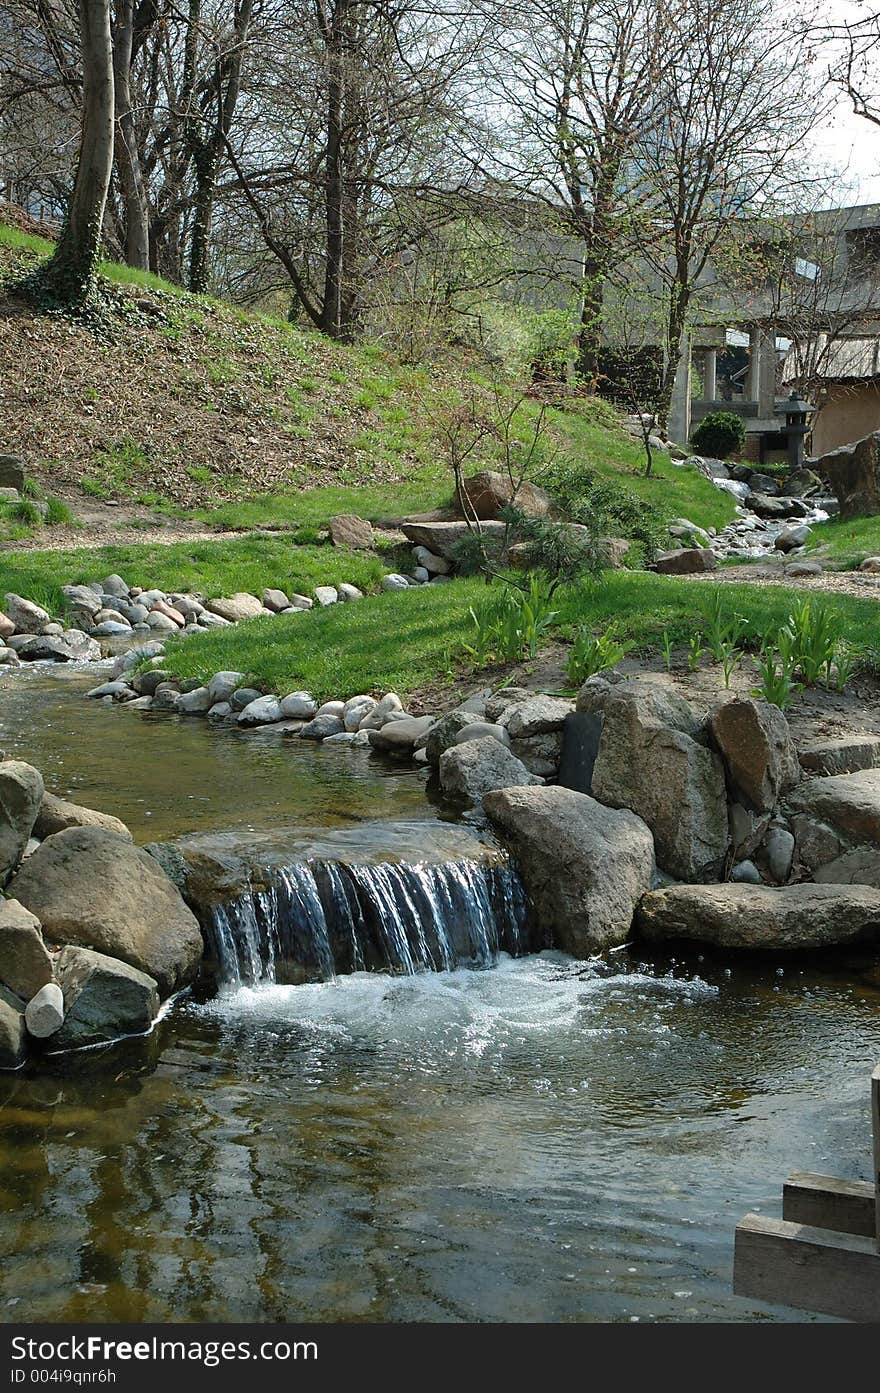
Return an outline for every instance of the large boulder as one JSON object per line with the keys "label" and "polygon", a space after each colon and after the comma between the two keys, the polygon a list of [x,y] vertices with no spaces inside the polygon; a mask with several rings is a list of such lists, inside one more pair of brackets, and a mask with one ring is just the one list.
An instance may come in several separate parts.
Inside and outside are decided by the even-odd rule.
{"label": "large boulder", "polygon": [[263,613],[263,606],[261,600],[254,595],[246,592],[240,592],[228,597],[220,597],[211,599],[205,602],[205,609],[210,613],[218,616],[232,623],[236,623],[251,618],[257,617]]}
{"label": "large boulder", "polygon": [[799,746],[797,753],[802,768],[809,773],[826,776],[850,773],[880,765],[880,736],[868,733],[860,733],[838,738],[815,739]]}
{"label": "large boulder", "polygon": [[32,834],[41,841],[54,834],[72,827],[102,827],[128,839],[133,840],[130,831],[122,821],[114,816],[90,809],[58,797],[48,792],[44,793]]}
{"label": "large boulder", "polygon": [[650,892],[642,899],[635,920],[641,934],[651,940],[692,939],[726,948],[753,950],[818,949],[839,944],[880,941],[880,890],[858,885],[821,885],[805,883],[778,889],[743,883],[715,885],[679,885]]}
{"label": "large boulder", "polygon": [[490,735],[447,748],[439,759],[439,777],[442,790],[449,797],[477,805],[485,793],[495,789],[542,784],[541,779],[531,774],[507,747]]}
{"label": "large boulder", "polygon": [[26,1054],[26,1035],[23,1006],[13,995],[0,988],[0,1069],[16,1069],[23,1064]]}
{"label": "large boulder", "polygon": [[630,811],[609,809],[587,795],[559,787],[497,789],[484,795],[483,807],[514,851],[526,889],[542,926],[551,932],[555,944],[579,958],[624,942],[629,935],[635,906],[650,885],[654,869],[654,842],[646,824]]}
{"label": "large boulder", "polygon": [[712,736],[724,762],[731,796],[756,812],[771,811],[783,796],[800,781],[801,771],[785,715],[777,706],[745,697],[736,697],[717,706],[711,713],[710,724]]}
{"label": "large boulder", "polygon": [[373,529],[370,522],[355,515],[341,514],[333,517],[329,520],[328,527],[331,541],[334,546],[365,550],[369,550],[373,545]]}
{"label": "large boulder", "polygon": [[666,711],[670,720],[696,724],[689,706],[655,685],[626,683],[610,689],[604,700],[604,722],[592,775],[592,795],[610,807],[630,809],[645,821],[654,835],[657,861],[664,870],[681,880],[698,881],[720,877],[729,842],[725,779],[720,757],[700,744],[688,732],[656,718]]}
{"label": "large boulder", "polygon": [[656,571],[660,574],[692,574],[714,571],[718,565],[718,558],[710,548],[695,547],[678,549],[658,555],[655,564]]}
{"label": "large boulder", "polygon": [[50,616],[46,610],[32,602],[14,593],[10,592],[5,595],[6,614],[14,624],[18,633],[38,634],[45,624],[50,623]]}
{"label": "large boulder", "polygon": [[462,481],[463,500],[456,494],[454,502],[456,512],[461,516],[467,515],[482,520],[498,519],[503,509],[513,503],[520,512],[533,517],[546,517],[552,509],[552,501],[548,492],[533,484],[524,481],[517,489],[508,476],[496,471],[484,470]]}
{"label": "large boulder", "polygon": [[10,887],[10,893],[41,920],[44,934],[52,941],[91,948],[117,958],[156,979],[163,997],[194,979],[204,950],[199,924],[155,859],[119,835],[100,827],[73,827],[49,837],[26,861]]}
{"label": "large boulder", "polygon": [[880,843],[880,768],[870,768],[852,773],[807,779],[796,788],[788,800],[790,807],[812,821],[830,827],[842,842],[851,846]]}
{"label": "large boulder", "polygon": [[0,884],[17,864],[32,834],[44,794],[43,780],[38,770],[20,761],[9,760],[0,762]]}
{"label": "large boulder", "polygon": [[53,980],[53,961],[43,941],[39,920],[14,899],[0,899],[0,982],[19,997],[27,1001],[45,985]]}
{"label": "large boulder", "polygon": [[112,957],[80,947],[67,946],[58,957],[57,974],[64,998],[65,1016],[63,1026],[51,1036],[53,1050],[73,1049],[149,1031],[158,1011],[159,1001],[156,981],[148,975]]}
{"label": "large boulder", "polygon": [[880,432],[875,432],[854,443],[842,446],[820,457],[816,464],[816,471],[827,480],[839,503],[841,520],[880,514]]}
{"label": "large boulder", "polygon": [[[412,521],[402,523],[401,529],[405,537],[414,544],[426,547],[429,551],[448,560],[454,560],[457,544],[472,533],[466,521],[424,522]],[[482,525],[481,534],[486,541],[502,543],[506,540],[508,531],[507,525],[499,521],[489,521]]]}

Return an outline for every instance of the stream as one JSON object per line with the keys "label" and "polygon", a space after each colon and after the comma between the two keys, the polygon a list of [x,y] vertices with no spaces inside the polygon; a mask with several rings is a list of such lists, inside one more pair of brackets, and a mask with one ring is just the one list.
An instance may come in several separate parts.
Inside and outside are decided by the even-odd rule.
{"label": "stream", "polygon": [[[865,1178],[871,1165],[867,1077],[877,1056],[880,993],[836,961],[825,967],[621,952],[587,964],[548,950],[515,957],[501,950],[491,966],[394,976],[362,971],[307,985],[226,983],[214,997],[195,991],[173,1002],[148,1038],[55,1058],[49,1068],[0,1075],[0,1314],[5,1321],[802,1321],[803,1314],[749,1302],[731,1295],[733,1230],[749,1208],[778,1213],[782,1182],[793,1168]],[[445,834],[443,810],[426,799],[422,774],[360,751],[330,750],[84,702],[95,671],[37,666],[0,675],[0,747],[36,763],[53,789],[126,819],[139,843],[178,835],[293,830],[311,845],[354,837],[372,842],[379,858],[396,822],[427,842]]]}

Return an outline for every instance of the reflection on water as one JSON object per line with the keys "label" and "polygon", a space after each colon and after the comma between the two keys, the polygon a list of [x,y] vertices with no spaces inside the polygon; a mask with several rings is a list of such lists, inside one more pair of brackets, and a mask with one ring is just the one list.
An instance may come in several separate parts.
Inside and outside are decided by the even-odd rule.
{"label": "reflection on water", "polygon": [[206,1002],[180,1001],[150,1039],[109,1055],[67,1056],[52,1075],[0,1077],[0,1245],[0,1317],[6,1320],[706,1320],[803,1319],[793,1313],[744,1302],[730,1294],[733,1227],[751,1206],[777,1209],[782,1179],[794,1167],[866,1175],[870,1144],[866,1079],[877,1053],[880,995],[795,969],[674,968],[616,961],[613,972],[545,954],[501,963],[493,970],[388,978],[363,974],[316,986],[239,990]]}
{"label": "reflection on water", "polygon": [[82,694],[106,678],[106,669],[37,665],[14,671],[0,669],[0,750],[39,767],[50,790],[124,819],[138,842],[167,839],[191,832],[240,827],[266,828],[289,823],[326,826],[366,818],[433,818],[438,815],[424,795],[424,776],[408,767],[387,763],[363,750],[328,749],[308,742],[285,741],[270,729],[250,732],[210,727],[203,719],[148,715],[82,699]]}

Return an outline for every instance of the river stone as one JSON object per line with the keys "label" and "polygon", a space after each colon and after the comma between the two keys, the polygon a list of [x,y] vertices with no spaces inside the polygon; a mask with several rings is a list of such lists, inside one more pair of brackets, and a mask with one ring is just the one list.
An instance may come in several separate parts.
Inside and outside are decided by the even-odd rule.
{"label": "river stone", "polygon": [[[724,774],[720,756],[697,743],[687,732],[667,726],[654,718],[654,710],[662,710],[670,693],[663,693],[664,701],[644,702],[637,684],[626,683],[614,688],[605,701],[603,728],[592,778],[593,796],[610,807],[628,808],[644,820],[654,835],[658,865],[678,879],[695,881],[720,876],[728,846],[728,819]],[[667,707],[674,717],[680,710],[676,700]],[[653,700],[662,689],[647,688]]]}
{"label": "river stone", "polygon": [[784,552],[789,552],[799,547],[805,546],[811,534],[812,529],[806,524],[788,526],[777,535],[774,544],[775,549]]}
{"label": "river stone", "polygon": [[381,581],[382,589],[389,592],[407,590],[410,585],[409,580],[404,576],[398,573],[389,573],[384,576]]}
{"label": "river stone", "polygon": [[475,804],[490,790],[540,784],[541,780],[530,773],[522,763],[503,745],[491,735],[445,749],[439,760],[439,777],[442,791],[450,797]]}
{"label": "river stone", "polygon": [[183,614],[170,604],[165,601],[160,600],[153,603],[147,615],[147,621],[149,624],[149,614],[160,614],[172,622],[176,629],[180,629],[184,627],[185,621]]}
{"label": "river stone", "polygon": [[28,1034],[37,1039],[46,1039],[58,1032],[64,1021],[64,999],[62,989],[54,980],[42,986],[28,1001],[24,1015],[25,1024]]}
{"label": "river stone", "polygon": [[15,631],[15,623],[6,615],[0,612],[0,641],[3,641],[10,637]]}
{"label": "river stone", "polygon": [[333,517],[329,520],[328,527],[331,541],[334,546],[366,550],[372,547],[374,538],[372,526],[370,522],[355,515],[341,514]]}
{"label": "river stone", "polygon": [[378,703],[373,697],[364,694],[353,697],[346,701],[343,710],[343,721],[346,732],[356,733],[366,716],[376,709]]}
{"label": "river stone", "polygon": [[280,700],[280,711],[284,719],[295,719],[310,720],[317,714],[318,708],[317,703],[308,691],[299,691],[288,694]]}
{"label": "river stone", "polygon": [[0,762],[0,884],[19,861],[32,834],[44,794],[43,780],[38,770],[21,761],[8,760]]}
{"label": "river stone", "polygon": [[181,694],[176,684],[171,682],[164,681],[156,687],[153,697],[153,711],[175,712],[179,704]]}
{"label": "river stone", "polygon": [[205,610],[230,622],[235,623],[258,616],[262,613],[263,607],[261,602],[256,596],[246,592],[239,592],[229,597],[218,597],[205,602]]}
{"label": "river stone", "polygon": [[200,686],[191,691],[181,693],[178,709],[181,714],[194,715],[205,715],[214,703],[207,686]]}
{"label": "river stone", "polygon": [[[534,690],[510,686],[488,696],[483,704],[481,715],[491,723],[500,723],[502,716],[511,707],[531,699],[535,694]],[[458,710],[465,709],[465,703]]]}
{"label": "river stone", "polygon": [[81,611],[90,616],[96,615],[101,610],[101,600],[90,587],[83,585],[66,585],[61,588],[67,607],[74,610]]}
{"label": "river stone", "polygon": [[416,546],[413,550],[413,557],[417,564],[413,578],[422,583],[437,575],[449,575],[452,569],[451,563],[444,558],[436,555],[423,546]]}
{"label": "river stone", "polygon": [[636,904],[649,887],[655,870],[653,840],[647,825],[631,811],[609,809],[588,795],[557,787],[503,788],[484,794],[483,807],[513,849],[527,892],[542,926],[551,931],[554,944],[580,958],[627,941]]}
{"label": "river stone", "polygon": [[230,626],[232,621],[225,619],[221,615],[212,613],[206,610],[205,612],[198,616],[197,623],[200,629],[207,630]]}
{"label": "river stone", "polygon": [[314,594],[319,606],[324,607],[330,606],[338,602],[339,597],[336,587],[328,585],[322,585],[315,588]]}
{"label": "river stone", "polygon": [[422,716],[393,721],[380,728],[369,732],[370,744],[379,751],[402,756],[411,756],[418,740],[428,735],[436,720],[431,716]]}
{"label": "river stone", "polygon": [[[469,740],[490,737],[495,739],[505,746],[510,747],[512,743],[507,729],[501,725],[476,719],[457,731],[453,739],[453,745],[459,745]],[[517,751],[518,757],[522,758],[521,752]]]}
{"label": "river stone", "polygon": [[282,711],[281,704],[275,696],[261,696],[248,704],[238,715],[238,724],[245,726],[253,726],[271,724],[282,719]]}
{"label": "river stone", "polygon": [[290,597],[290,603],[292,608],[298,609],[309,610],[313,608],[314,603],[313,599],[307,596],[296,593],[292,593]]}
{"label": "river stone", "polygon": [[[461,540],[472,535],[472,530],[465,521],[450,521],[428,522],[413,519],[402,523],[401,529],[405,537],[414,544],[424,546],[429,552],[454,562],[456,547]],[[480,528],[484,539],[490,542],[504,543],[508,530],[505,523],[498,521],[488,521]]]}
{"label": "river stone", "polygon": [[221,671],[213,675],[208,684],[208,690],[212,704],[230,701],[234,693],[245,679],[245,674],[232,671]]}
{"label": "river stone", "polygon": [[208,722],[214,724],[223,724],[233,717],[233,709],[230,702],[224,701],[212,705],[207,714]]}
{"label": "river stone", "polygon": [[331,715],[336,716],[342,719],[344,712],[344,702],[341,700],[331,699],[320,705],[316,714],[317,716]]}
{"label": "river stone", "polygon": [[475,714],[457,709],[445,714],[435,721],[428,731],[416,744],[416,749],[424,748],[428,763],[434,766],[438,765],[442,754],[448,748],[457,743],[456,737],[470,726],[474,725],[479,719]]}
{"label": "river stone", "polygon": [[347,583],[341,583],[338,587],[338,591],[339,599],[344,602],[352,602],[364,598],[364,592],[354,585]]}
{"label": "river stone", "polygon": [[169,617],[157,609],[152,609],[149,613],[146,622],[150,630],[159,633],[178,633],[178,627]]}
{"label": "river stone", "polygon": [[9,618],[14,623],[16,631],[20,633],[37,634],[43,626],[51,620],[47,610],[10,591],[5,596],[6,613]]}
{"label": "river stone", "polygon": [[798,748],[798,760],[806,772],[827,776],[850,773],[880,765],[880,736],[866,733],[835,739],[815,740]]}
{"label": "river stone", "polygon": [[625,702],[637,707],[643,718],[697,738],[702,733],[703,723],[686,699],[673,689],[662,674],[646,674],[631,678],[622,678],[606,673],[588,679],[579,690],[576,702],[576,711],[589,714],[604,713],[608,704],[618,705]]}
{"label": "river stone", "polygon": [[848,774],[812,778],[804,781],[790,796],[789,803],[792,808],[829,827],[843,840],[855,845],[866,843],[873,844],[880,842],[880,768],[871,768]]}
{"label": "river stone", "polygon": [[63,631],[61,639],[74,661],[98,661],[102,657],[99,643],[79,629],[73,628]]}
{"label": "river stone", "polygon": [[0,1069],[16,1069],[23,1064],[26,1054],[26,1035],[23,1011],[17,1006],[12,998],[4,996],[0,990]]}
{"label": "river stone", "polygon": [[102,620],[93,627],[91,631],[92,636],[96,638],[107,637],[112,637],[129,633],[132,626],[119,615],[115,620]]}
{"label": "river stone", "polygon": [[880,511],[880,432],[874,432],[856,442],[843,445],[819,458],[816,464],[816,471],[827,480],[840,505],[840,519],[845,521],[851,518],[877,515]]}
{"label": "river stone", "polygon": [[764,851],[770,875],[777,884],[785,884],[791,872],[795,846],[795,839],[791,832],[782,827],[771,827],[764,842]]}
{"label": "river stone", "polygon": [[263,696],[263,693],[257,689],[249,687],[236,688],[232,695],[231,702],[234,709],[239,712],[243,711],[246,707]]}
{"label": "river stone", "polygon": [[389,720],[398,718],[399,714],[404,714],[402,701],[396,693],[391,692],[382,697],[372,710],[362,719],[359,730],[381,729]]}
{"label": "river stone", "polygon": [[286,593],[274,588],[265,588],[262,593],[262,605],[266,608],[275,613],[280,613],[291,608],[291,602]]}
{"label": "river stone", "polygon": [[15,667],[21,666],[20,661],[14,650],[0,646],[0,665]]}
{"label": "river stone", "polygon": [[498,722],[506,727],[511,739],[524,738],[554,732],[561,732],[565,719],[574,709],[571,701],[544,695],[534,695],[524,702],[507,709]]}
{"label": "river stone", "polygon": [[122,577],[115,572],[107,577],[101,582],[102,588],[104,593],[127,599],[130,597],[130,588]]}
{"label": "river stone", "polygon": [[102,827],[132,841],[132,835],[124,822],[114,816],[85,807],[66,800],[46,791],[43,796],[37,818],[33,830],[33,835],[41,840],[71,827]]}
{"label": "river stone", "polygon": [[779,889],[747,884],[702,885],[679,885],[650,892],[642,899],[635,919],[640,933],[649,940],[692,939],[726,948],[753,950],[821,949],[832,945],[859,942],[876,942],[880,937],[880,890],[862,886],[845,886],[803,883]]}
{"label": "river stone", "polygon": [[81,947],[66,946],[59,955],[57,971],[65,1006],[64,1024],[51,1041],[53,1049],[74,1049],[135,1034],[143,1034],[150,1029],[158,1011],[159,1001],[156,981],[150,976],[113,957]]}
{"label": "river stone", "polygon": [[756,865],[750,860],[742,860],[732,867],[731,880],[735,883],[762,884],[762,878]]}
{"label": "river stone", "polygon": [[327,714],[316,716],[300,729],[300,738],[315,741],[321,741],[333,735],[343,733],[344,729],[343,721],[339,716],[332,714]]}
{"label": "river stone", "polygon": [[769,811],[800,781],[801,771],[786,717],[777,706],[745,697],[736,697],[715,707],[710,716],[710,727],[713,739],[722,757],[732,795],[757,812]]}
{"label": "river stone", "polygon": [[140,696],[126,703],[127,710],[150,711],[153,707],[153,698],[150,696]]}
{"label": "river stone", "polygon": [[155,978],[163,997],[187,984],[196,974],[204,950],[198,923],[155,860],[123,837],[100,827],[69,828],[46,839],[27,861],[10,886],[8,891],[40,919],[45,936],[54,941],[92,948],[120,959]]}
{"label": "river stone", "polygon": [[0,899],[0,982],[19,997],[27,1000],[53,979],[53,963],[43,941],[39,920],[15,899]]}
{"label": "river stone", "polygon": [[511,750],[532,773],[547,778],[556,778],[560,765],[563,739],[561,730],[522,738],[516,738],[511,741]]}

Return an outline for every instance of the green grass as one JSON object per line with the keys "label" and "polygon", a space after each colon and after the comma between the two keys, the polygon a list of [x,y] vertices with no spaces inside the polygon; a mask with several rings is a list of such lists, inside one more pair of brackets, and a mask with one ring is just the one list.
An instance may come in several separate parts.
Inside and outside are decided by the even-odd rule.
{"label": "green grass", "polygon": [[46,607],[53,613],[61,612],[61,585],[99,580],[113,572],[121,574],[130,585],[199,592],[209,598],[244,590],[260,595],[265,586],[308,594],[316,585],[349,582],[365,590],[376,589],[387,568],[379,558],[363,553],[353,553],[328,546],[296,547],[289,540],[268,536],[250,537],[212,542],[179,543],[168,545],[137,545],[42,553],[36,552],[0,556],[0,596],[11,590]]}
{"label": "green grass", "polygon": [[880,517],[867,517],[844,521],[833,519],[814,528],[809,545],[813,547],[821,547],[823,554],[843,569],[854,569],[867,557],[880,555]]}
{"label": "green grass", "polygon": [[[485,584],[475,579],[452,584],[384,595],[285,620],[257,620],[230,630],[216,631],[172,645],[171,665],[180,677],[205,680],[223,668],[245,672],[264,689],[283,693],[302,686],[319,698],[346,698],[358,692],[397,690],[402,697],[448,676],[450,683],[461,681],[461,644],[472,635],[468,609],[487,595]],[[724,614],[744,616],[754,638],[779,629],[802,593],[775,587],[741,586],[721,587],[643,573],[615,572],[596,582],[574,587],[560,597],[560,624],[566,628],[584,624],[601,630],[614,620],[616,636],[642,653],[657,652],[665,629],[675,645],[684,645],[705,622],[709,604],[720,592]],[[880,608],[873,602],[830,596],[827,603],[839,618],[841,635],[866,656],[880,651]]]}
{"label": "green grass", "polygon": [[449,502],[452,490],[449,478],[441,473],[402,484],[356,487],[329,486],[298,492],[260,495],[245,501],[224,503],[214,508],[192,512],[188,515],[208,525],[238,530],[259,527],[303,526],[322,527],[334,514],[355,513],[372,521],[402,516],[439,507]]}
{"label": "green grass", "polygon": [[[107,279],[118,284],[132,285],[147,290],[178,296],[188,296],[188,292],[152,273],[107,260],[100,262],[100,273]],[[15,227],[0,223],[0,245],[35,255],[42,258],[51,256],[54,250],[54,243],[41,237],[26,233]]]}

